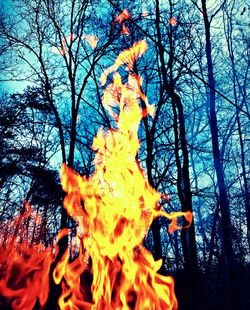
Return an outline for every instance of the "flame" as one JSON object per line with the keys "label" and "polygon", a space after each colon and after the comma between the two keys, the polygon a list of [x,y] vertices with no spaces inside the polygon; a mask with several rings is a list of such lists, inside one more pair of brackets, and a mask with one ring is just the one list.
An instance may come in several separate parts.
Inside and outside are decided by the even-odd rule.
{"label": "flame", "polygon": [[11,305],[13,309],[33,309],[38,298],[41,306],[45,305],[49,290],[49,271],[52,260],[52,255],[50,249],[46,249],[43,245],[29,246],[25,244],[21,244],[15,247],[1,247],[0,264],[1,277],[0,282],[0,296],[4,296],[5,299],[12,300]]}
{"label": "flame", "polygon": [[[25,220],[33,218],[34,223],[37,224],[37,221],[41,221],[39,215],[34,213],[30,205],[25,203],[21,214],[13,220],[6,223],[1,227],[0,239],[5,241],[1,243],[0,250],[0,296],[3,296],[6,303],[11,305],[11,309],[33,309],[38,299],[41,306],[44,306],[47,300],[49,289],[49,270],[54,257],[50,247],[46,247],[42,244],[30,244],[29,231],[27,235],[25,224],[24,223]],[[0,307],[2,310],[5,304],[2,305],[4,299],[0,298]]]}
{"label": "flame", "polygon": [[[177,309],[173,277],[157,274],[162,264],[162,260],[155,261],[151,253],[143,247],[142,243],[154,219],[160,215],[171,221],[169,232],[180,229],[177,221],[179,216],[184,216],[190,225],[192,218],[191,212],[179,212],[168,214],[160,208],[160,200],[168,196],[160,193],[149,184],[146,174],[136,159],[140,145],[137,135],[139,125],[142,118],[154,115],[154,105],[150,105],[142,89],[143,79],[132,71],[134,63],[147,49],[147,44],[144,40],[136,43],[129,49],[122,52],[117,58],[114,65],[107,69],[101,77],[102,84],[106,83],[108,74],[113,73],[113,81],[104,89],[103,104],[114,121],[115,127],[109,130],[100,129],[93,141],[92,147],[96,154],[94,161],[96,171],[89,177],[82,176],[64,164],[61,169],[61,183],[66,195],[63,206],[78,225],[72,246],[77,252],[75,257],[70,259],[68,251],[65,252],[53,270],[53,277],[55,284],[60,285],[62,292],[58,300],[60,310],[82,309],[97,310],[129,309],[142,310],[154,309],[159,310],[168,310]],[[30,245],[27,239],[22,242],[14,235],[1,247],[0,262],[0,293],[13,309],[32,309],[39,300],[41,308],[46,304],[49,290],[49,276],[51,265],[57,254],[57,249],[40,245]],[[32,215],[32,209],[27,203],[22,213],[15,221],[20,226],[25,219]],[[123,65],[127,66],[128,74],[127,82],[123,83],[122,78],[116,70]],[[58,233],[57,240],[70,233],[69,229],[63,229]],[[147,108],[142,109],[139,104],[142,99]],[[39,216],[34,216],[34,221],[40,221]]]}
{"label": "flame", "polygon": [[51,48],[51,52],[53,52],[55,54],[60,55],[62,56],[67,54],[68,53],[66,45],[72,41],[73,43],[77,37],[74,33],[71,33],[71,34],[67,36],[63,39],[61,41],[61,48],[55,47],[57,46],[52,46]]}
{"label": "flame", "polygon": [[[64,38],[61,43],[61,48],[54,46],[51,47],[51,52],[53,52],[55,54],[60,55],[62,56],[67,54],[68,52],[67,47],[66,47],[71,41],[73,42],[78,38],[76,34],[73,33],[69,35]],[[97,45],[98,41],[98,37],[95,35],[83,35],[82,34],[81,39],[85,40],[89,44],[92,49],[95,49]]]}
{"label": "flame", "polygon": [[65,44],[65,42],[62,42],[61,47],[62,48],[60,48],[53,46],[51,48],[51,52],[57,55],[61,55],[62,56],[67,54],[67,50]]}
{"label": "flame", "polygon": [[176,21],[175,17],[171,17],[169,20],[169,24],[173,27],[177,25],[177,19]]}
{"label": "flame", "polygon": [[131,16],[130,15],[130,14],[126,8],[125,10],[124,10],[116,17],[114,21],[121,25],[122,26],[121,33],[123,35],[128,35],[126,36],[130,35],[130,33],[129,29],[125,24],[124,22],[127,20],[129,20]]}
{"label": "flame", "polygon": [[[172,220],[169,231],[173,231],[180,228],[177,223],[178,216],[184,216],[190,224],[192,218],[191,213],[176,212],[170,215],[159,209],[159,201],[162,195],[149,185],[144,172],[136,159],[135,159],[140,145],[137,135],[138,127],[141,120],[150,111],[153,115],[153,106],[148,105],[147,111],[143,111],[137,102],[143,95],[141,89],[142,78],[130,72],[127,83],[123,84],[120,74],[115,72],[113,82],[109,84],[104,92],[103,103],[116,122],[116,127],[108,131],[100,129],[93,142],[92,148],[96,151],[95,162],[95,171],[90,178],[81,176],[65,165],[62,166],[61,175],[62,186],[67,195],[64,201],[64,206],[80,227],[79,244],[80,253],[73,263],[69,263],[67,252],[56,269],[54,275],[55,282],[59,284],[63,277],[66,282],[59,302],[61,309],[73,309],[73,306],[99,310],[104,309],[177,309],[177,302],[174,292],[174,283],[172,278],[159,275],[157,272],[161,266],[162,260],[154,261],[152,254],[143,247],[142,243],[154,218],[160,215]],[[127,64],[131,58],[133,62],[146,51],[146,42],[142,41],[119,55],[111,72],[123,64]],[[85,294],[82,290],[79,274],[86,270],[92,274],[91,292],[92,300],[86,300]],[[114,107],[118,107],[119,112],[114,112]],[[91,258],[91,266],[86,262]]]}
{"label": "flame", "polygon": [[145,18],[149,16],[149,14],[147,10],[148,9],[144,9],[141,14],[143,18],[144,17]]}
{"label": "flame", "polygon": [[130,32],[128,27],[124,25],[122,27],[121,34],[129,36],[127,35],[130,35]]}
{"label": "flame", "polygon": [[82,35],[82,37],[81,38],[85,40],[90,45],[92,49],[95,49],[97,45],[98,41],[98,37],[95,35]]}
{"label": "flame", "polygon": [[127,69],[128,71],[132,71],[136,59],[140,57],[144,54],[147,49],[147,43],[145,40],[141,40],[141,41],[134,43],[132,47],[121,52],[117,58],[114,64],[105,70],[100,79],[101,85],[104,85],[106,82],[108,74],[115,72],[118,68],[124,64],[126,64]]}
{"label": "flame", "polygon": [[130,18],[130,14],[127,9],[123,10],[115,19],[115,21],[119,23],[120,24],[122,24],[122,22],[128,20]]}

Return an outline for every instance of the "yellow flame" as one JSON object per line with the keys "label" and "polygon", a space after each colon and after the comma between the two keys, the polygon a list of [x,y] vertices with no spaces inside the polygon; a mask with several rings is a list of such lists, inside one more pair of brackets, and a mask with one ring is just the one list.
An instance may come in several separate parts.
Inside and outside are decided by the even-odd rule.
{"label": "yellow flame", "polygon": [[[142,92],[142,78],[130,72],[127,83],[123,84],[120,74],[115,72],[112,83],[108,85],[104,92],[103,103],[105,107],[116,122],[117,127],[107,131],[100,129],[93,142],[92,148],[96,151],[95,162],[95,171],[91,177],[87,178],[81,176],[65,165],[62,166],[61,175],[62,186],[67,195],[64,201],[64,205],[68,212],[81,227],[80,244],[80,255],[73,263],[69,263],[67,254],[63,257],[54,274],[55,282],[59,284],[63,277],[66,281],[60,301],[60,309],[74,309],[75,305],[85,301],[85,307],[92,309],[130,309],[132,305],[136,310],[157,309],[177,309],[177,303],[174,292],[174,283],[172,278],[162,276],[157,273],[162,264],[161,260],[155,262],[151,253],[141,245],[154,218],[158,216],[164,216],[172,221],[169,230],[173,231],[179,228],[177,221],[177,216],[184,216],[191,223],[191,213],[178,212],[170,215],[160,210],[158,203],[162,195],[152,188],[136,158],[140,144],[137,135],[138,127],[142,118],[149,114],[153,115],[154,107],[148,104],[146,96]],[[146,41],[140,41],[120,54],[116,60],[114,65],[105,72],[114,72],[122,65],[133,64],[147,49]],[[89,268],[82,256],[82,253],[91,259],[91,273],[93,278],[91,286],[92,300],[87,302],[81,292],[81,284],[75,280],[79,272]],[[147,105],[147,109],[143,111],[139,105],[138,99],[142,99]],[[103,83],[107,82],[104,76]]]}
{"label": "yellow flame", "polygon": [[147,43],[144,39],[140,41],[135,43],[131,48],[127,49],[126,49],[120,53],[115,62],[115,64],[105,70],[100,79],[101,83],[103,86],[106,82],[108,74],[115,72],[118,68],[124,64],[126,64],[128,70],[131,71],[133,68],[134,63],[136,59],[140,57],[146,52],[147,48]]}

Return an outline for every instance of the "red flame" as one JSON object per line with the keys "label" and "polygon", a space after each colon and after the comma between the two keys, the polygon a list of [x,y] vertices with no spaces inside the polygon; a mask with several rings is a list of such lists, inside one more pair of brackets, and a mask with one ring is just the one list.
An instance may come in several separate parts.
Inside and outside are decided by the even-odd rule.
{"label": "red flame", "polygon": [[124,25],[122,27],[121,34],[126,35],[130,35],[130,32],[128,27]]}
{"label": "red flame", "polygon": [[116,17],[115,21],[119,23],[120,24],[122,24],[122,22],[129,19],[130,18],[130,14],[126,8],[125,10],[124,10]]}
{"label": "red flame", "polygon": [[[0,248],[0,295],[11,304],[12,309],[32,309],[35,305],[37,298],[39,301],[41,306],[45,305],[49,289],[49,272],[53,257],[50,247],[46,248],[43,244],[31,245],[29,241],[29,231],[27,235],[24,221],[30,218],[33,216],[34,224],[38,220],[39,216],[33,214],[32,209],[27,203],[25,203],[22,214],[10,222],[4,224],[1,228],[0,240],[5,239]],[[0,302],[0,307],[2,307],[1,300]]]}

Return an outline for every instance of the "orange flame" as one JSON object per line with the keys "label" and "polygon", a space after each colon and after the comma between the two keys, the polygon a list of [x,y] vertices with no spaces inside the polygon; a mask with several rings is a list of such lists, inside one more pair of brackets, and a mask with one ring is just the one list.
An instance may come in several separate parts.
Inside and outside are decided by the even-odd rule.
{"label": "orange flame", "polygon": [[65,40],[66,42],[70,43],[70,42],[75,40],[77,37],[77,35],[73,33],[72,33],[66,37]]}
{"label": "orange flame", "polygon": [[147,10],[145,9],[144,9],[141,14],[143,15],[141,16],[145,18],[149,16],[149,14]]}
{"label": "orange flame", "polygon": [[140,57],[144,54],[147,49],[147,42],[144,40],[137,42],[131,47],[132,48],[126,49],[120,53],[115,62],[114,65],[113,65],[105,70],[100,79],[101,85],[104,85],[106,82],[108,74],[115,72],[118,68],[124,64],[126,64],[127,68],[128,71],[132,71],[136,59]]}
{"label": "orange flame", "polygon": [[130,35],[130,32],[128,27],[124,25],[122,27],[121,34],[129,36],[127,35]]}
{"label": "orange flame", "polygon": [[[174,292],[174,283],[171,277],[160,276],[157,272],[162,264],[161,260],[155,262],[151,253],[142,246],[143,240],[154,218],[158,216],[163,216],[173,221],[168,230],[173,231],[180,228],[177,224],[177,216],[185,216],[187,222],[191,222],[191,213],[178,212],[170,215],[160,210],[158,204],[161,194],[151,187],[141,167],[135,159],[140,145],[137,136],[138,126],[145,113],[138,105],[138,99],[144,95],[139,91],[142,79],[130,72],[127,84],[122,84],[121,76],[115,72],[113,83],[109,84],[105,90],[103,102],[112,117],[116,120],[117,128],[106,131],[100,129],[91,147],[97,152],[95,158],[95,171],[90,178],[82,177],[64,164],[61,171],[61,180],[63,188],[67,195],[64,201],[64,206],[81,228],[81,233],[78,237],[80,242],[80,255],[73,263],[69,263],[66,253],[54,273],[55,282],[59,284],[63,276],[66,281],[60,301],[60,309],[71,309],[75,304],[91,309],[135,309],[139,310],[154,309],[177,309],[177,302]],[[123,64],[127,64],[131,57],[133,62],[147,49],[144,40],[119,55],[111,72]],[[81,291],[81,285],[78,274],[87,269],[93,276],[91,288],[92,300],[88,302]],[[91,270],[86,262],[88,255],[91,260]],[[119,114],[112,111],[115,106],[119,106]],[[148,113],[153,111],[153,107],[148,105]]]}
{"label": "orange flame", "polygon": [[173,27],[177,25],[177,19],[176,21],[175,17],[171,17],[169,21],[169,24]]}
{"label": "orange flame", "polygon": [[[51,52],[58,55],[65,55],[68,53],[67,46],[71,41],[73,42],[79,37],[75,36],[77,35],[73,33],[69,35],[64,38],[61,43],[61,48],[54,46],[51,47]],[[98,41],[98,37],[95,35],[82,35],[81,38],[82,39],[86,41],[90,46],[93,49],[95,49],[97,45]]]}
{"label": "orange flame", "polygon": [[129,19],[130,18],[130,14],[126,8],[125,10],[124,10],[116,17],[115,21],[119,23],[120,24],[122,24],[122,22]]}
{"label": "orange flame", "polygon": [[[131,71],[135,62],[147,49],[146,41],[140,41],[121,53],[117,58],[114,65],[106,70],[101,79],[106,84],[107,74],[114,73],[113,82],[106,87],[103,98],[103,104],[116,123],[116,127],[108,131],[100,129],[93,142],[92,149],[97,152],[94,160],[95,172],[89,177],[81,176],[64,164],[61,170],[61,181],[63,189],[67,194],[64,200],[64,206],[71,217],[75,220],[78,225],[74,243],[78,251],[78,256],[71,261],[67,250],[57,264],[53,271],[53,277],[55,284],[60,285],[62,290],[58,303],[61,310],[81,309],[98,310],[126,309],[145,310],[151,309],[160,310],[164,309],[168,310],[177,309],[177,302],[174,291],[174,282],[171,276],[166,277],[157,273],[162,264],[162,260],[154,261],[152,254],[141,245],[154,219],[159,216],[165,217],[171,221],[169,233],[180,228],[177,222],[178,216],[184,216],[189,224],[192,219],[191,213],[178,212],[169,215],[159,208],[159,199],[166,196],[159,193],[150,185],[144,172],[136,158],[140,144],[137,135],[139,124],[142,118],[154,114],[154,106],[149,104],[146,96],[142,91],[142,78]],[[4,249],[4,255],[0,254],[0,293],[11,305],[13,309],[32,309],[38,299],[42,308],[46,304],[49,288],[49,271],[56,254],[52,250],[41,245],[31,246],[27,243],[14,242],[13,237]],[[121,76],[115,71],[122,65],[126,65],[129,72],[127,82],[123,85]],[[31,214],[31,207],[26,205],[25,210],[18,220],[19,224]],[[65,229],[58,233],[58,241],[70,231]],[[142,109],[139,105],[140,98],[146,103],[146,109]]]}

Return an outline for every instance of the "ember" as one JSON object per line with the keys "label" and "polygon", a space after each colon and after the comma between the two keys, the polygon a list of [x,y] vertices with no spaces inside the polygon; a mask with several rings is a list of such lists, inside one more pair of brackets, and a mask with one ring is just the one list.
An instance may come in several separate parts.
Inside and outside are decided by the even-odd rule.
{"label": "ember", "polygon": [[[108,73],[114,73],[113,82],[107,86],[104,94],[103,103],[116,123],[116,127],[108,131],[101,128],[93,142],[93,148],[96,152],[95,161],[95,172],[88,178],[80,175],[65,165],[61,168],[61,181],[63,189],[67,194],[64,200],[64,205],[69,215],[78,223],[78,231],[75,240],[79,255],[71,262],[67,250],[53,271],[53,279],[56,284],[61,286],[62,292],[58,302],[60,309],[93,309],[97,310],[110,309],[135,309],[139,310],[158,309],[177,309],[177,302],[174,291],[174,282],[171,276],[163,276],[157,273],[162,264],[162,260],[154,261],[152,254],[143,247],[142,243],[152,223],[153,219],[159,216],[164,216],[172,221],[169,227],[170,232],[180,228],[177,224],[177,216],[184,216],[190,224],[192,217],[191,213],[177,212],[169,215],[159,208],[159,201],[162,195],[151,187],[144,172],[136,158],[140,143],[137,137],[138,126],[142,118],[153,114],[154,107],[148,104],[146,96],[141,91],[142,78],[132,73],[131,69],[134,63],[146,50],[146,41],[140,41],[131,48],[121,53],[112,67],[107,69],[101,81],[105,85]],[[20,243],[18,239],[12,239],[2,250],[0,256],[1,277],[0,282],[0,294],[7,303],[14,309],[32,309],[38,301],[42,307],[46,304],[49,287],[49,270],[56,253],[52,253],[52,249],[40,245],[36,246],[29,246],[28,242]],[[116,71],[118,67],[126,64],[129,72],[127,83],[123,84],[121,77]],[[80,276],[86,271],[92,274],[91,293]],[[146,111],[139,107],[139,101],[140,97],[147,105]],[[58,239],[69,232],[64,230],[59,234]],[[120,18],[127,19],[127,15]]]}
{"label": "ember", "polygon": [[169,21],[169,24],[173,27],[177,25],[177,20],[173,17],[171,17]]}

